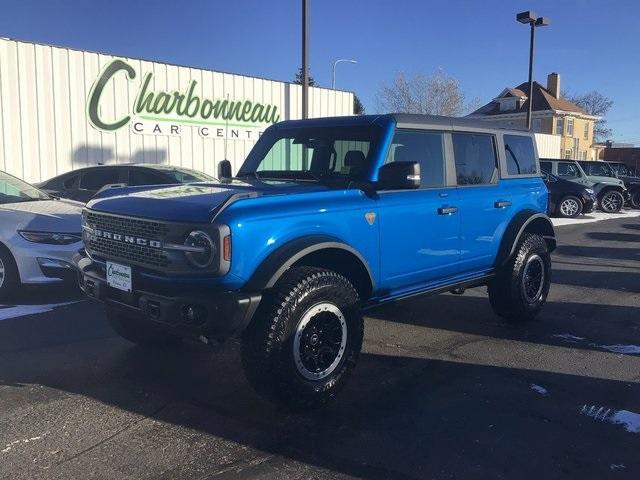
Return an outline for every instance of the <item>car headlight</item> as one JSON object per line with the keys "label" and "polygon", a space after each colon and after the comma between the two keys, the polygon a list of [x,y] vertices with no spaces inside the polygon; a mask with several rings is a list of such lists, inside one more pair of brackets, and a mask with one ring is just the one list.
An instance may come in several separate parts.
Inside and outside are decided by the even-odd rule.
{"label": "car headlight", "polygon": [[586,188],[585,190],[588,194],[593,195],[595,194],[595,191],[594,190],[590,188]]}
{"label": "car headlight", "polygon": [[59,245],[66,245],[80,242],[82,238],[80,234],[61,233],[51,232],[23,231],[18,231],[19,235],[27,241],[35,243]]}
{"label": "car headlight", "polygon": [[191,231],[184,242],[185,250],[185,255],[190,264],[195,267],[203,269],[209,267],[213,262],[216,256],[217,250],[216,244],[214,242],[208,234],[199,230]]}

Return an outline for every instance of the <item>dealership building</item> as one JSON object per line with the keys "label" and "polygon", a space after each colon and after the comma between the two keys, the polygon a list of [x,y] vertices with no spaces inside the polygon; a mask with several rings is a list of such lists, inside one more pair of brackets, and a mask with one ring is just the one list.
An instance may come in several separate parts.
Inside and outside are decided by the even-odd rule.
{"label": "dealership building", "polygon": [[[228,158],[236,171],[264,129],[276,121],[301,118],[302,87],[296,84],[240,75],[0,38],[0,169],[30,182],[37,182],[74,169],[100,164],[144,163],[176,165],[215,174],[218,162]],[[311,87],[309,94],[309,117],[353,115],[354,95],[350,92]]]}

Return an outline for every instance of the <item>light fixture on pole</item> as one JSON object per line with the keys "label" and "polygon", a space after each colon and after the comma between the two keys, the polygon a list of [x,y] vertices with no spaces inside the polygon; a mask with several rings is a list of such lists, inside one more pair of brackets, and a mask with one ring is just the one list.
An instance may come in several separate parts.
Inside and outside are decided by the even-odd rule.
{"label": "light fixture on pole", "polygon": [[516,15],[516,20],[523,24],[529,24],[531,29],[530,38],[529,72],[528,82],[529,84],[529,92],[528,107],[526,121],[527,130],[531,130],[532,119],[533,93],[533,68],[534,56],[535,34],[535,29],[538,27],[549,26],[549,19],[546,17],[537,17],[533,11],[524,11],[526,12],[521,12]]}
{"label": "light fixture on pole", "polygon": [[308,118],[308,101],[309,85],[308,52],[308,41],[309,19],[309,5],[308,0],[302,0],[302,118],[304,119]]}
{"label": "light fixture on pole", "polygon": [[357,64],[357,60],[353,59],[338,59],[333,63],[332,74],[332,89],[335,89],[336,77],[336,67],[338,63],[344,62],[353,64]]}

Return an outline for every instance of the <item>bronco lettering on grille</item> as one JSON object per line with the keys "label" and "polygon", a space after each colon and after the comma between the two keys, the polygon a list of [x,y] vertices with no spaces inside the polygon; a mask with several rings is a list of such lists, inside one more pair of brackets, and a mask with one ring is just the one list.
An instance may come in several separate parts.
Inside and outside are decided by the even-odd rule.
{"label": "bronco lettering on grille", "polygon": [[133,244],[149,247],[157,249],[161,249],[163,245],[160,241],[143,238],[139,237],[135,237],[126,235],[123,237],[122,235],[102,230],[96,229],[93,230],[93,236]]}

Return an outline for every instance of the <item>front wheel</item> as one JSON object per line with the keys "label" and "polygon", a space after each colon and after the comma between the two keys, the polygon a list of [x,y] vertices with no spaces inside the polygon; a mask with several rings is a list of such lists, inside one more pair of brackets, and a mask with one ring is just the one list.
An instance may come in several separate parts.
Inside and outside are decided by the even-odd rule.
{"label": "front wheel", "polygon": [[546,301],[550,286],[551,261],[546,242],[541,236],[529,233],[524,233],[518,243],[515,254],[504,266],[500,267],[496,275],[488,285],[489,300],[495,312],[502,317],[510,321],[517,322],[532,320],[539,312]]}
{"label": "front wheel", "polygon": [[619,192],[615,190],[610,190],[603,195],[600,200],[600,206],[602,210],[606,213],[618,213],[622,208],[624,204],[624,199],[623,195]]}
{"label": "front wheel", "polygon": [[11,295],[15,293],[20,284],[20,280],[17,267],[13,257],[7,248],[0,244],[0,299],[9,299]]}
{"label": "front wheel", "polygon": [[558,206],[557,212],[559,216],[567,218],[572,218],[576,217],[582,213],[583,206],[581,200],[574,196],[565,196],[560,202]]}
{"label": "front wheel", "polygon": [[326,403],[342,388],[355,365],[361,349],[363,336],[363,321],[358,309],[359,297],[353,285],[343,276],[330,270],[305,266],[293,268],[286,272],[273,289],[264,296],[258,312],[243,336],[242,347],[242,361],[247,380],[257,392],[268,399],[284,404],[293,409],[302,409],[318,407]]}

